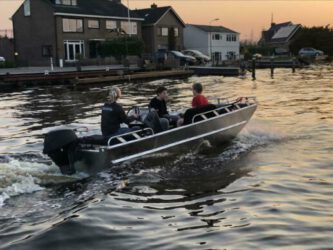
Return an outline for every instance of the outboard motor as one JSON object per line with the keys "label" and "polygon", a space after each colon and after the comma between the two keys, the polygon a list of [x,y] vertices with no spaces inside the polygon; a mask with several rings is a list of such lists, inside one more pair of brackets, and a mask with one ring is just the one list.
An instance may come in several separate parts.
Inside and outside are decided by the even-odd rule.
{"label": "outboard motor", "polygon": [[74,161],[74,156],[76,147],[78,142],[78,138],[73,130],[67,129],[57,130],[51,131],[45,136],[43,153],[48,155],[60,169],[63,174],[75,174]]}

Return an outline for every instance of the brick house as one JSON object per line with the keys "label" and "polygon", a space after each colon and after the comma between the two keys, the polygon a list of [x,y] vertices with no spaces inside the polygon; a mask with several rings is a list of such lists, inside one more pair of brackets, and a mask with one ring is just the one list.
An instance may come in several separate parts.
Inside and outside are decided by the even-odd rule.
{"label": "brick house", "polygon": [[133,12],[144,20],[142,24],[142,34],[143,40],[145,44],[145,51],[148,53],[154,53],[160,49],[165,50],[182,50],[184,46],[183,28],[185,28],[185,24],[176,12],[171,6],[159,7],[154,3],[150,8],[133,10]]}
{"label": "brick house", "polygon": [[25,0],[12,17],[14,32],[15,50],[18,54],[17,58],[20,65],[31,66],[39,66],[48,65],[51,57],[57,65],[61,62],[69,64],[75,62],[78,57],[83,57],[87,62],[95,63],[94,59],[99,57],[99,47],[102,42],[119,36],[136,36],[142,39],[142,33],[141,29],[143,20],[137,13],[131,11],[118,0]]}
{"label": "brick house", "polygon": [[293,24],[293,23],[289,21],[290,22],[278,23],[280,24],[272,23],[271,22],[271,27],[267,30],[262,31],[262,35],[259,44],[262,45],[271,47],[275,49],[275,53],[279,54],[280,53],[289,53],[289,46],[292,41],[300,30],[301,26],[300,24]]}

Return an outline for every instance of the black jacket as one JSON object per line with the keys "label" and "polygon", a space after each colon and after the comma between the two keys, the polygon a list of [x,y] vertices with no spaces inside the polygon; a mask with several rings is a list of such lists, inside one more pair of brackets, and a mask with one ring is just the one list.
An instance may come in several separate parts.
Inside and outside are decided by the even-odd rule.
{"label": "black jacket", "polygon": [[116,132],[120,129],[120,124],[123,123],[127,123],[127,124],[132,121],[125,113],[125,112],[122,107],[122,106],[115,102],[111,103],[105,103],[103,107],[102,106],[101,125],[101,129],[103,136],[109,136]]}
{"label": "black jacket", "polygon": [[149,106],[150,108],[154,108],[158,113],[159,117],[163,117],[163,116],[168,114],[166,103],[164,100],[160,100],[156,97],[152,98],[154,99],[151,99]]}

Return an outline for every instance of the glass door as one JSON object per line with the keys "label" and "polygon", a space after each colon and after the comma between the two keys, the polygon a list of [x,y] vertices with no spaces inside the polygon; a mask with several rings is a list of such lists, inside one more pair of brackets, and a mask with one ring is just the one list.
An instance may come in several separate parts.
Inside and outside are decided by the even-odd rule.
{"label": "glass door", "polygon": [[65,59],[67,61],[76,61],[80,55],[82,58],[84,55],[84,42],[82,41],[64,41]]}

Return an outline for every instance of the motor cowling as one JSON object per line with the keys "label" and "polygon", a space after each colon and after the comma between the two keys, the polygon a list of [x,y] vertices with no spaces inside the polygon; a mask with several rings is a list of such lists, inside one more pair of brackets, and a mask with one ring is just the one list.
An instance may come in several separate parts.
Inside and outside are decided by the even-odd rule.
{"label": "motor cowling", "polygon": [[71,174],[75,173],[74,162],[74,156],[78,141],[78,138],[73,130],[67,129],[61,129],[59,130],[53,130],[46,134],[44,142],[44,146],[43,153],[48,155],[60,169],[63,174]]}

